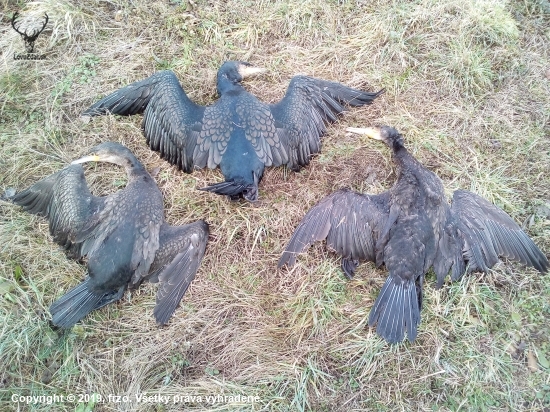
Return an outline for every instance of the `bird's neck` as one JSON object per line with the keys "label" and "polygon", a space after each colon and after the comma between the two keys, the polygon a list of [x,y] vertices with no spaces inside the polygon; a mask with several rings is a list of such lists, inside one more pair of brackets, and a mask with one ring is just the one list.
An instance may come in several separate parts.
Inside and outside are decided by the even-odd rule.
{"label": "bird's neck", "polygon": [[422,182],[425,169],[421,163],[413,156],[409,153],[405,147],[401,147],[396,151],[394,151],[394,161],[398,167],[398,176],[401,178],[405,176],[405,175],[414,176],[417,181]]}
{"label": "bird's neck", "polygon": [[411,163],[415,163],[416,161],[414,158],[402,144],[395,142],[392,149],[393,151],[394,161],[400,166],[401,170],[406,169],[406,165]]}
{"label": "bird's neck", "polygon": [[402,139],[396,139],[392,141],[392,146],[391,148],[395,155],[397,155],[398,152],[403,152],[403,151],[408,153],[404,145],[403,144]]}
{"label": "bird's neck", "polygon": [[139,161],[135,160],[136,161],[131,161],[124,165],[127,175],[129,179],[136,178],[144,175],[148,173],[144,167]]}
{"label": "bird's neck", "polygon": [[235,83],[227,79],[218,79],[217,86],[217,90],[219,95],[232,91],[238,91],[243,89],[242,85],[239,83]]}

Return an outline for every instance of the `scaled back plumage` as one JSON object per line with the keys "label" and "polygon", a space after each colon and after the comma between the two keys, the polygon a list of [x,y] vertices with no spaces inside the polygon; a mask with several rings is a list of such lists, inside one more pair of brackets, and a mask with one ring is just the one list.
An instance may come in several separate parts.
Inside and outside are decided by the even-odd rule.
{"label": "scaled back plumage", "polygon": [[[173,227],[166,224],[164,219],[162,195],[155,182],[131,151],[118,143],[108,142],[96,146],[87,155],[56,173],[41,180],[22,192],[16,194],[10,199],[27,211],[47,218],[54,241],[68,249],[73,258],[87,257],[88,276],[84,281],[69,291],[51,305],[52,322],[57,326],[69,328],[92,311],[121,298],[127,286],[136,287],[143,281],[152,278],[161,281],[155,311],[156,321],[161,324],[167,323],[195,275],[205,250],[208,234],[208,225],[202,221],[182,226]],[[90,161],[102,161],[114,163],[124,167],[128,176],[128,182],[125,188],[104,197],[93,196],[88,189],[81,164]]]}
{"label": "scaled back plumage", "polygon": [[110,113],[122,115],[144,114],[143,123],[144,134],[151,149],[158,151],[163,158],[188,173],[197,168],[214,168],[219,166],[225,178],[224,182],[207,186],[204,190],[228,196],[234,199],[242,195],[249,201],[258,199],[258,185],[262,178],[265,167],[286,165],[295,171],[308,164],[312,155],[319,152],[321,147],[320,137],[326,132],[326,123],[337,121],[337,116],[346,110],[344,106],[360,106],[369,104],[383,92],[371,93],[350,88],[338,83],[302,76],[295,76],[291,81],[284,97],[278,104],[267,104],[262,102],[243,88],[241,82],[246,77],[264,71],[245,62],[229,61],[220,66],[217,77],[217,88],[220,98],[211,105],[205,107],[193,103],[187,96],[173,73],[169,71],[158,72],[144,80],[133,83],[107,96],[94,104],[83,113],[89,117]]}

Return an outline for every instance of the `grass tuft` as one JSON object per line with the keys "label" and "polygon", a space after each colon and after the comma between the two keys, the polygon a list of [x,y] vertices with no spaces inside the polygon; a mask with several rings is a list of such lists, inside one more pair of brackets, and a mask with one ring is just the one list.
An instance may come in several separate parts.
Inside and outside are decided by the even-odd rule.
{"label": "grass tuft", "polygon": [[[346,411],[350,410],[539,411],[550,407],[549,277],[505,260],[486,275],[475,274],[435,291],[433,273],[426,282],[424,307],[417,340],[389,346],[367,325],[369,311],[387,276],[385,269],[362,263],[352,281],[345,280],[337,257],[318,243],[300,258],[292,270],[276,270],[277,261],[293,230],[308,209],[328,193],[345,186],[366,193],[380,193],[393,185],[396,170],[386,147],[345,132],[345,127],[389,124],[401,130],[412,153],[443,180],[448,195],[459,188],[472,190],[498,205],[519,222],[545,252],[550,251],[548,116],[550,110],[548,2],[495,0],[341,1],[308,0],[300,2],[271,1],[58,1],[46,0],[23,3],[0,2],[0,191],[23,188],[56,171],[97,143],[112,140],[126,144],[149,169],[161,168],[156,178],[164,197],[166,219],[173,225],[205,218],[212,230],[205,258],[197,276],[168,326],[158,329],[152,316],[157,285],[147,285],[89,316],[69,332],[51,329],[48,305],[86,276],[83,266],[68,259],[51,240],[46,221],[0,201],[0,402],[5,410],[274,410]],[[269,69],[267,74],[246,83],[245,88],[269,103],[281,99],[292,76],[301,73],[371,90],[386,88],[386,93],[370,107],[351,110],[325,134],[322,153],[298,174],[281,168],[267,170],[260,186],[260,201],[253,206],[195,190],[222,179],[219,170],[201,170],[189,175],[179,172],[148,149],[141,131],[141,116],[126,118],[105,116],[84,124],[79,118],[83,110],[108,93],[160,70],[174,70],[191,99],[205,105],[215,100],[215,73],[223,61],[238,58]],[[30,18],[48,13],[50,21],[34,47],[47,58],[40,61],[13,60],[14,53],[24,53],[24,42],[8,23],[17,10]],[[11,401],[11,396],[70,394],[128,395],[133,403],[24,404]],[[88,165],[85,173],[94,195],[110,194],[126,184],[122,170],[112,165]],[[206,399],[166,405],[137,404],[136,394],[171,396],[256,395],[259,401],[207,403]]]}

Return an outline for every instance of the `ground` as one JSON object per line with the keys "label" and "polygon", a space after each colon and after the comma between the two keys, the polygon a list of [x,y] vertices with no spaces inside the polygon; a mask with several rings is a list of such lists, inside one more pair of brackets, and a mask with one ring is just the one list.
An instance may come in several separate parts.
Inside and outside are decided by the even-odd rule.
{"label": "ground", "polygon": [[[143,411],[192,410],[339,411],[359,410],[538,411],[550,409],[550,277],[506,260],[488,274],[474,274],[436,290],[434,274],[428,275],[418,340],[389,346],[367,326],[368,313],[388,273],[368,263],[360,266],[353,281],[344,278],[337,256],[319,243],[299,258],[295,269],[276,270],[277,261],[294,228],[310,206],[335,189],[347,186],[364,193],[378,193],[391,187],[396,175],[389,151],[381,144],[346,133],[345,128],[387,123],[401,130],[412,153],[443,180],[448,195],[458,188],[471,190],[494,202],[512,216],[548,255],[550,248],[550,3],[546,0],[506,1],[502,0],[342,1],[328,0],[280,1],[34,1],[0,1],[0,191],[23,188],[61,168],[99,142],[113,140],[129,146],[148,169],[161,168],[156,179],[164,195],[166,218],[174,225],[205,218],[212,230],[204,261],[182,304],[166,327],[157,328],[152,315],[157,285],[145,285],[117,303],[95,312],[65,334],[50,327],[48,305],[85,276],[84,266],[68,259],[52,241],[46,221],[0,201],[0,400],[3,410],[75,410],[75,402],[13,402],[11,397],[76,394],[77,411],[139,410]],[[244,86],[268,103],[281,99],[292,75],[305,74],[373,91],[384,87],[387,92],[370,107],[351,110],[325,134],[322,153],[298,174],[282,168],[269,169],[261,183],[259,203],[233,202],[195,188],[223,180],[219,169],[183,174],[148,149],[140,129],[141,115],[128,118],[105,116],[86,123],[79,118],[83,110],[104,95],[162,69],[174,70],[190,98],[204,105],[215,101],[215,72],[228,59],[245,60],[270,70]],[[14,54],[25,53],[23,39],[10,26],[11,15],[18,10],[25,16],[49,14],[49,23],[35,43],[35,51],[47,57],[39,61],[14,60]],[[125,184],[124,171],[112,165],[89,165],[85,171],[95,194],[110,194]],[[138,402],[138,394],[170,396],[170,404]],[[184,396],[243,395],[257,399],[192,399]]]}

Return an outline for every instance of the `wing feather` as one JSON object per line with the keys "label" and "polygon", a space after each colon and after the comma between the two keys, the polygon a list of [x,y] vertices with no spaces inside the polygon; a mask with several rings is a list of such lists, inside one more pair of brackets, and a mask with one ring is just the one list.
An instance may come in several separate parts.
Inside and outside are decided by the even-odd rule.
{"label": "wing feather", "polygon": [[471,192],[463,190],[456,190],[453,196],[453,201],[451,210],[456,217],[459,229],[465,242],[465,257],[470,259],[471,270],[480,269],[484,271],[495,265],[500,255],[520,262],[526,265],[534,267],[541,272],[548,272],[548,259],[536,245],[506,213],[486,200]]}
{"label": "wing feather", "polygon": [[316,241],[327,239],[327,246],[334,250],[343,257],[355,260],[373,260],[375,256],[375,245],[378,234],[382,228],[387,217],[388,199],[386,194],[378,195],[364,195],[346,189],[337,191],[326,197],[308,211],[296,229],[278,263],[278,268],[286,264],[293,267],[297,255],[305,250]]}
{"label": "wing feather", "polygon": [[[83,240],[91,229],[98,223],[95,217],[103,209],[104,200],[91,194],[86,182],[82,166],[78,164],[68,166],[58,172],[39,181],[27,189],[15,195],[11,200],[16,204],[21,206],[30,213],[39,215],[48,219],[50,232],[55,242],[68,249]],[[78,257],[83,256],[75,248]]]}
{"label": "wing feather", "polygon": [[347,87],[339,83],[327,81],[305,76],[295,76],[291,81],[284,97],[279,103],[270,105],[271,112],[280,135],[286,136],[281,141],[285,144],[288,155],[287,163],[292,169],[296,169],[309,163],[311,155],[319,152],[321,147],[320,137],[326,132],[326,123],[336,122],[338,115],[345,111],[344,105],[359,106],[369,104],[384,91],[371,93]]}
{"label": "wing feather", "polygon": [[183,226],[170,226],[165,224],[161,227],[160,236],[160,244],[150,271],[148,278],[151,282],[160,281],[154,313],[156,319],[159,324],[166,324],[174,312],[195,276],[203,258],[208,238],[208,226],[203,220]]}
{"label": "wing feather", "polygon": [[189,99],[172,71],[162,71],[154,74],[148,78],[131,84],[116,91],[97,102],[85,111],[82,115],[89,116],[95,116],[110,113],[122,115],[129,115],[144,113],[143,124],[144,133],[147,141],[152,150],[159,151],[162,157],[186,172],[190,173],[194,166],[194,158],[193,154],[197,143],[198,133],[202,126],[205,107],[196,104]]}

